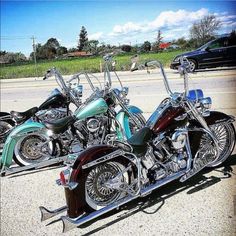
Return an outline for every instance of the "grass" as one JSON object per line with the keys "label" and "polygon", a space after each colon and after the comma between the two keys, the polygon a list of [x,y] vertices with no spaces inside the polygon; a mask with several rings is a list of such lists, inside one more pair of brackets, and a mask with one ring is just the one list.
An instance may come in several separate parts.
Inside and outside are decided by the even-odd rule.
{"label": "grass", "polygon": [[[92,72],[100,72],[100,66],[103,62],[102,57],[98,56],[100,57],[80,58],[68,59],[56,60],[52,60],[42,61],[37,63],[37,76],[43,76],[48,69],[55,67],[64,75],[69,74],[74,74],[84,70]],[[0,80],[1,79],[21,78],[28,77],[35,77],[36,73],[35,66],[33,62],[28,62],[30,63],[26,63],[19,65],[11,65],[1,66]],[[156,59],[160,60],[164,66],[169,66],[173,58],[177,55],[184,52],[179,50],[178,51],[155,53],[147,53],[139,55],[141,61],[143,62],[147,60]],[[114,58],[116,61],[116,70],[120,71],[121,70],[129,70],[131,65],[130,57],[133,56],[130,54],[115,56]]]}

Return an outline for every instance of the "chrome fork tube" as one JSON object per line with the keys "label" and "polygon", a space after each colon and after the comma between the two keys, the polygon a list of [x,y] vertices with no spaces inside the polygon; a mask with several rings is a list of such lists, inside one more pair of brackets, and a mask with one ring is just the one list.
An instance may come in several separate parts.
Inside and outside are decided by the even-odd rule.
{"label": "chrome fork tube", "polygon": [[205,132],[208,133],[214,142],[216,146],[217,155],[216,155],[217,157],[216,158],[220,157],[219,156],[219,148],[218,141],[213,132],[211,131],[203,117],[202,117],[196,109],[191,103],[192,102],[186,101],[186,103],[188,107],[190,110],[190,111],[197,121],[199,121],[199,122],[202,126],[203,127]]}
{"label": "chrome fork tube", "polygon": [[188,133],[187,132],[186,139],[186,145],[185,145],[188,157],[187,164],[186,172],[188,172],[189,169],[190,171],[192,161],[193,159],[192,158],[192,154],[190,146],[189,137]]}

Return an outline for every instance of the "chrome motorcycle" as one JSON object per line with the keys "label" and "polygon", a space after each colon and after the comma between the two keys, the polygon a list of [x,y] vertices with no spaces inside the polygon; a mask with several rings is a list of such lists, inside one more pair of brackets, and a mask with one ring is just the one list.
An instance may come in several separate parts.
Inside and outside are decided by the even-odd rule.
{"label": "chrome motorcycle", "polygon": [[[60,208],[53,211],[48,210],[44,207],[40,207],[43,221],[67,210],[67,216],[62,216],[61,219],[63,223],[63,232],[82,225],[135,199],[149,194],[153,191],[170,182],[178,179],[183,182],[195,175],[205,167],[214,167],[219,165],[225,161],[233,151],[235,144],[235,129],[233,125],[234,117],[225,114],[217,111],[211,111],[211,97],[203,97],[203,93],[201,89],[193,90],[188,90],[188,77],[187,70],[189,65],[187,59],[183,58],[181,60],[180,72],[184,77],[184,93],[172,92],[161,63],[157,61],[152,61],[145,64],[146,68],[155,67],[159,67],[162,73],[164,79],[164,83],[169,96],[163,100],[148,120],[145,126],[124,142],[113,141],[108,145],[100,145],[89,148],[80,154],[74,164],[60,173],[60,179],[56,182],[60,185],[64,186],[66,199],[66,206]],[[139,67],[132,67],[135,70]]]}
{"label": "chrome motorcycle", "polygon": [[[15,169],[14,173],[33,168],[39,168],[66,161],[72,162],[77,153],[90,146],[97,144],[102,144],[116,139],[123,141],[127,139],[138,129],[142,128],[145,123],[145,119],[142,115],[142,111],[138,107],[130,106],[127,98],[128,88],[123,86],[116,72],[114,71],[116,77],[121,85],[121,89],[116,88],[112,89],[112,84],[111,75],[109,67],[112,63],[112,56],[105,56],[104,88],[101,87],[101,83],[97,83],[97,78],[92,74],[82,72],[75,75],[68,82],[68,87],[55,67],[47,72],[45,79],[55,75],[62,83],[63,90],[73,98],[77,108],[72,115],[55,121],[35,122],[28,122],[21,125],[14,129],[9,135],[4,146],[1,161],[4,167],[9,167],[12,163],[12,158],[18,164],[24,167]],[[85,76],[87,83],[92,90],[92,93],[83,103],[81,98],[83,87],[80,83],[81,76]],[[95,87],[93,82],[96,82],[100,87]],[[13,171],[8,170],[9,173],[13,173]],[[120,110],[116,109],[120,106]],[[69,156],[66,154],[72,154]]]}

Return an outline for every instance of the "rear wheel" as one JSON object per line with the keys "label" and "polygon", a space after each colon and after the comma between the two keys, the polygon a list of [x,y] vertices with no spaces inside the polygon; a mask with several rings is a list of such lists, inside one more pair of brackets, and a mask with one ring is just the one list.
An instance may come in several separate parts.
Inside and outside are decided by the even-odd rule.
{"label": "rear wheel", "polygon": [[28,135],[21,138],[17,142],[14,149],[14,160],[18,165],[23,166],[27,166],[27,165],[39,163],[48,159],[53,154],[53,150],[54,148],[52,142],[48,142],[48,136],[47,136],[43,134],[31,134],[33,135]]}
{"label": "rear wheel", "polygon": [[[86,178],[85,183],[85,191],[86,201],[87,203],[92,209],[97,210],[110,204],[116,201],[124,196],[124,193],[123,193],[116,188],[112,188],[112,184],[109,185],[108,182],[110,181],[118,175],[125,167],[121,164],[113,161],[114,162],[109,162],[96,166],[89,171]],[[124,183],[128,183],[128,176],[127,172],[120,176],[119,180],[120,184]]]}

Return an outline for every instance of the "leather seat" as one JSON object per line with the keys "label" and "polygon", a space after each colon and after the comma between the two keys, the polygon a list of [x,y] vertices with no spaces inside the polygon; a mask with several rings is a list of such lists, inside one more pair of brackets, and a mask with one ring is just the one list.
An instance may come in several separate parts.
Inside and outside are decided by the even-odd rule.
{"label": "leather seat", "polygon": [[147,127],[144,127],[137,132],[130,138],[127,141],[133,148],[136,153],[140,154],[144,152],[146,152],[147,144],[147,142],[151,139],[152,135],[152,131]]}
{"label": "leather seat", "polygon": [[73,116],[68,116],[57,120],[48,122],[44,122],[44,126],[45,125],[47,129],[51,130],[53,133],[57,134],[65,132],[67,130],[68,126],[74,123],[75,119]]}
{"label": "leather seat", "polygon": [[17,123],[23,122],[27,120],[33,116],[38,110],[38,107],[34,107],[32,108],[31,108],[23,112],[11,111],[10,113],[13,118],[17,121]]}

